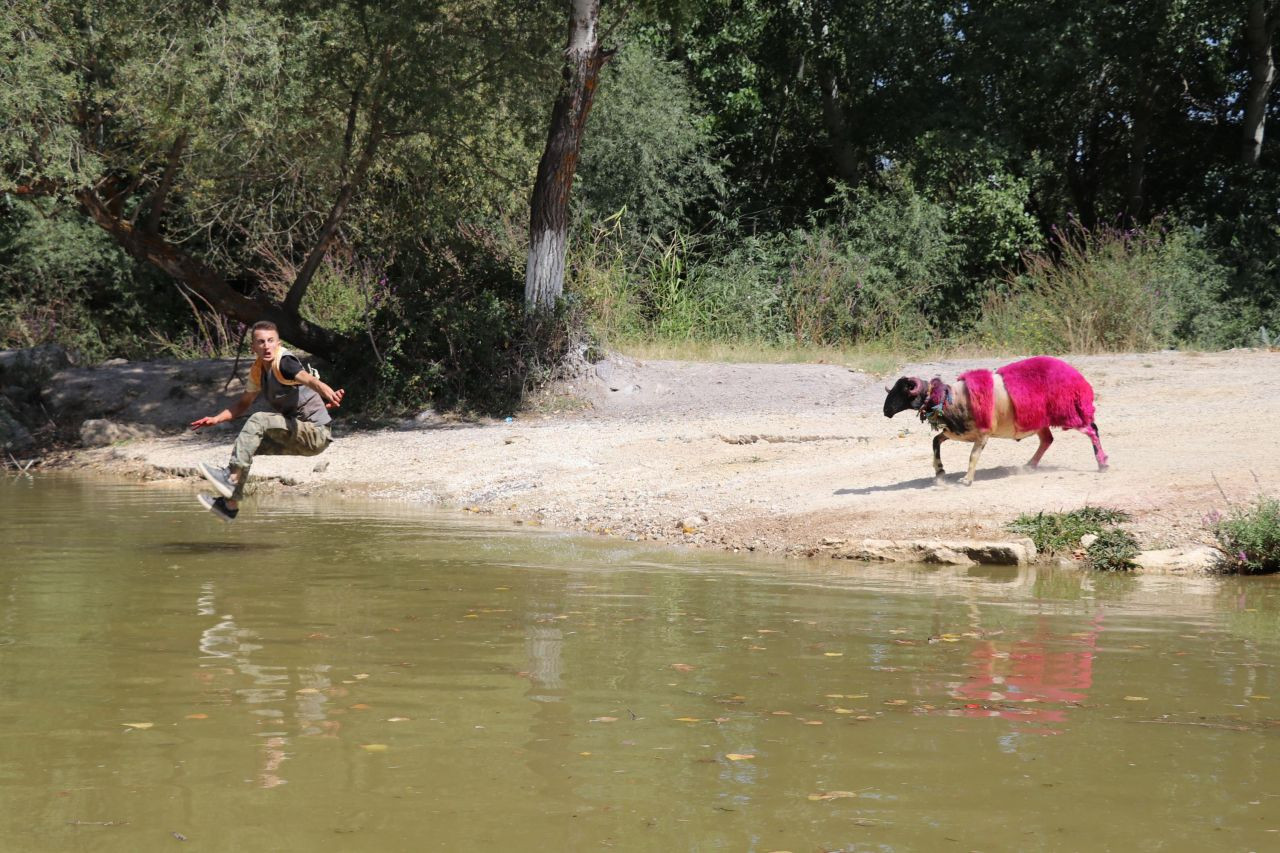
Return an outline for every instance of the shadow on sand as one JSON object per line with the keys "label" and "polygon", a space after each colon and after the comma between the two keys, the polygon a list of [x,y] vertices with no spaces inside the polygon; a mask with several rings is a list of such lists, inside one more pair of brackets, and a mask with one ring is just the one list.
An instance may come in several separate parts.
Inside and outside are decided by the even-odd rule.
{"label": "shadow on sand", "polygon": [[[848,488],[835,490],[834,495],[862,495],[909,490],[920,490],[933,488],[938,485],[934,477],[914,479],[891,484],[858,488]],[[975,482],[1003,479],[1026,472],[1025,466],[1004,466],[995,468],[976,471]],[[943,485],[956,487],[964,476],[964,472],[956,472],[943,475]],[[1052,470],[1041,465],[1040,471]]]}

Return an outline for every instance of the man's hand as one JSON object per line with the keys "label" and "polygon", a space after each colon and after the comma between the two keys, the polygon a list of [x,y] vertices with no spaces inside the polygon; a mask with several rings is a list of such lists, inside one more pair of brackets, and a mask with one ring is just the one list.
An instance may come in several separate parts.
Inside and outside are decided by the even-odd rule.
{"label": "man's hand", "polygon": [[191,422],[190,427],[193,431],[197,431],[202,428],[215,425],[221,422],[215,417],[203,417],[195,421]]}
{"label": "man's hand", "polygon": [[339,407],[345,395],[344,389],[338,389],[331,392],[331,396],[325,403],[325,407],[328,409],[333,409]]}

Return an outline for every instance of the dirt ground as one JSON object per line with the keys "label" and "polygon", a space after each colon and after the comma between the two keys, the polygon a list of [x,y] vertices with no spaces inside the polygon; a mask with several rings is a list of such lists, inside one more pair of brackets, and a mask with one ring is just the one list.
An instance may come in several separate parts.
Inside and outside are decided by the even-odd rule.
{"label": "dirt ground", "polygon": [[[1096,388],[1097,421],[1112,467],[1098,473],[1087,436],[1061,431],[1038,471],[1023,470],[1037,441],[990,440],[971,488],[960,485],[970,446],[949,442],[942,448],[947,482],[935,486],[931,468],[930,430],[906,411],[890,421],[881,414],[886,385],[901,375],[953,377],[967,368],[1000,366],[999,360],[979,359],[907,364],[891,375],[873,376],[836,365],[713,364],[609,359],[543,402],[540,412],[478,423],[446,421],[429,413],[382,430],[346,432],[318,458],[262,458],[252,470],[269,487],[315,496],[358,493],[500,515],[525,523],[625,537],[799,555],[837,553],[843,543],[871,538],[1010,540],[1004,525],[1019,514],[1105,505],[1132,513],[1131,529],[1145,549],[1180,548],[1209,541],[1202,518],[1262,493],[1280,494],[1280,353],[1254,350],[1206,354],[1166,352],[1070,358]],[[188,476],[199,459],[225,464],[235,425],[197,435],[187,432],[134,439],[73,456],[77,467],[164,477]],[[227,364],[165,368],[179,391],[154,381],[156,367],[118,364],[156,397],[151,405],[140,391],[123,393],[135,406],[106,416],[172,428],[221,408]],[[89,383],[104,400],[113,396],[105,367],[60,373],[53,383]],[[192,497],[203,481],[191,478]]]}

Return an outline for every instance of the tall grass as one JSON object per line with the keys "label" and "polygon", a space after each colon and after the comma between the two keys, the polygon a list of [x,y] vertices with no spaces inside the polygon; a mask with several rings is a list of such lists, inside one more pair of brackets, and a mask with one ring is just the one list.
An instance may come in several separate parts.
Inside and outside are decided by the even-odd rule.
{"label": "tall grass", "polygon": [[1192,231],[1087,229],[1078,224],[1056,232],[1052,249],[1024,255],[1024,271],[988,293],[974,333],[985,345],[1029,352],[1065,352],[1082,353],[1153,350],[1179,343],[1196,343],[1196,326],[1225,281],[1225,272],[1210,263]]}

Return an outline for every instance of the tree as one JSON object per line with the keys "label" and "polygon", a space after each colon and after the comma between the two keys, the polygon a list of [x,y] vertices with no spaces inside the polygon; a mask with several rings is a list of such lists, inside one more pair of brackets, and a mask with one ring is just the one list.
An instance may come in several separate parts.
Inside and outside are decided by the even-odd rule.
{"label": "tree", "polygon": [[610,54],[601,48],[599,29],[600,0],[570,0],[568,41],[562,74],[563,82],[554,102],[545,148],[539,164],[530,203],[530,237],[526,267],[525,296],[526,307],[534,312],[550,310],[562,294],[569,221],[569,199],[586,122],[592,106],[600,70]]}
{"label": "tree", "polygon": [[0,190],[71,198],[129,253],[173,276],[214,310],[243,322],[272,318],[289,341],[315,352],[331,353],[344,343],[342,336],[307,319],[307,290],[332,246],[370,240],[394,215],[365,206],[370,182],[411,187],[439,174],[490,170],[487,115],[502,113],[522,126],[527,104],[542,90],[539,61],[548,35],[538,3],[470,2],[239,0],[218,3],[107,0],[89,6],[19,0],[0,12],[0,49],[4,52],[6,100],[13,100],[17,140],[0,144]]}
{"label": "tree", "polygon": [[1269,0],[1251,0],[1244,29],[1245,44],[1248,58],[1248,82],[1243,98],[1242,141],[1241,160],[1246,166],[1257,167],[1261,154],[1268,100],[1277,76],[1274,45],[1277,29],[1280,24],[1280,3]]}

